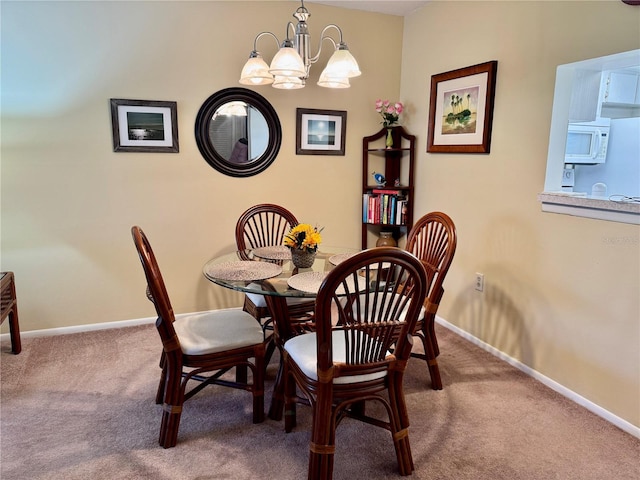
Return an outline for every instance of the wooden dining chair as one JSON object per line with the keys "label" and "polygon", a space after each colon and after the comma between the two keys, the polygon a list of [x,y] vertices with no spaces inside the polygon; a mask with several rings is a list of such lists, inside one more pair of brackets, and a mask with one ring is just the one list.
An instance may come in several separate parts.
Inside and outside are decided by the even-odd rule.
{"label": "wooden dining chair", "polygon": [[[245,255],[245,259],[249,259],[244,252],[250,249],[256,249],[261,247],[278,246],[283,245],[283,237],[291,228],[299,223],[295,216],[288,210],[281,206],[273,204],[258,204],[246,210],[238,219],[235,232],[237,248],[241,257]],[[259,294],[246,293],[243,309],[255,317],[262,326],[266,336],[272,321],[264,296]],[[303,298],[288,298],[287,302],[290,316],[308,318],[314,307],[314,301]]]}
{"label": "wooden dining chair", "polygon": [[[408,434],[409,419],[403,392],[403,377],[412,346],[412,332],[422,309],[427,287],[426,273],[420,261],[407,251],[391,247],[378,247],[361,252],[342,262],[327,274],[318,292],[315,310],[316,331],[291,338],[284,345],[285,431],[290,432],[296,424],[296,403],[311,404],[313,415],[309,452],[308,479],[326,480],[332,478],[336,428],[344,417],[351,417],[390,430],[401,475],[410,475],[414,469]],[[365,402],[377,402],[384,407],[385,415],[372,416],[366,413]],[[366,449],[359,452],[349,452],[366,455]]]}
{"label": "wooden dining chair", "polygon": [[412,253],[420,259],[427,273],[429,284],[427,295],[424,306],[424,314],[418,321],[412,334],[421,338],[424,348],[424,354],[413,352],[412,356],[426,360],[432,382],[432,388],[438,390],[442,389],[442,381],[437,361],[437,357],[440,353],[435,331],[435,318],[439,304],[444,292],[443,283],[453,259],[456,250],[457,236],[455,224],[449,216],[441,212],[432,212],[425,215],[415,222],[407,237],[405,249]]}
{"label": "wooden dining chair", "polygon": [[[162,403],[162,418],[159,440],[161,446],[168,448],[176,445],[180,420],[184,402],[210,384],[215,384],[250,391],[253,397],[253,423],[261,423],[264,419],[264,369],[265,345],[262,330],[253,317],[239,308],[227,309],[175,316],[154,254],[145,233],[137,226],[133,226],[131,232],[147,281],[147,296],[153,302],[158,316],[156,324],[163,346],[163,351],[160,364],[162,371],[155,403]],[[252,383],[229,380],[222,376],[234,367],[252,370]]]}
{"label": "wooden dining chair", "polygon": [[0,272],[0,325],[7,317],[9,320],[10,335],[12,352],[18,355],[21,351],[21,341],[18,314],[16,291],[15,282],[15,277],[13,272]]}

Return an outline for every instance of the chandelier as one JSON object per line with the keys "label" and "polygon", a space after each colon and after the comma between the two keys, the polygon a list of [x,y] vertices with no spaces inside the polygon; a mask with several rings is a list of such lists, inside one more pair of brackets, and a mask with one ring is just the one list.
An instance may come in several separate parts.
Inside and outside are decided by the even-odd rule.
{"label": "chandelier", "polygon": [[[310,51],[310,36],[307,23],[310,14],[304,5],[304,0],[301,0],[301,6],[292,14],[299,22],[294,26],[291,21],[287,22],[285,39],[281,44],[276,35],[270,32],[261,32],[254,38],[254,47],[246,63],[243,68],[239,82],[245,85],[271,85],[275,88],[286,89],[303,89],[308,78],[311,65],[317,62],[321,54],[323,42],[327,40],[333,45],[334,51],[325,68],[322,72],[317,83],[320,87],[333,88],[350,88],[349,79],[361,75],[357,62],[349,51],[347,44],[343,41],[342,30],[335,23],[325,26],[321,34],[317,55],[311,56]],[[269,67],[257,50],[257,41],[264,36],[272,36],[279,48]],[[325,33],[330,29],[336,29],[339,35],[339,42]],[[292,33],[294,38],[289,38]]]}

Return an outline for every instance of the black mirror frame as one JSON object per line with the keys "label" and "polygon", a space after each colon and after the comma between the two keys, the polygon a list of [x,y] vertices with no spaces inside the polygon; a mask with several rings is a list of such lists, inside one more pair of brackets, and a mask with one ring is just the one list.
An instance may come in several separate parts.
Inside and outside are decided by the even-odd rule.
{"label": "black mirror frame", "polygon": [[[273,106],[262,96],[254,91],[238,87],[233,87],[218,91],[209,97],[202,105],[197,115],[195,123],[195,134],[197,146],[205,160],[215,169],[226,175],[236,177],[246,177],[255,175],[263,171],[273,163],[280,149],[282,138],[281,124]],[[221,105],[232,101],[241,101],[251,105],[261,112],[269,128],[269,138],[267,147],[265,152],[255,160],[245,164],[237,164],[230,162],[219,154],[212,143],[209,134],[211,120],[214,114]]]}

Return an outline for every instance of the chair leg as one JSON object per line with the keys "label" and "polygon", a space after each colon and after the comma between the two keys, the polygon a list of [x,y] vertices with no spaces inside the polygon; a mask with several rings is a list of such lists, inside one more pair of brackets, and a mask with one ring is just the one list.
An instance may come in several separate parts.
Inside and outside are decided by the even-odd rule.
{"label": "chair leg", "polygon": [[402,384],[402,376],[396,375],[394,379],[390,379],[389,398],[391,406],[390,419],[392,430],[392,435],[398,463],[399,473],[404,476],[411,475],[415,468],[414,467],[408,433],[409,423],[409,419]]}
{"label": "chair leg", "polygon": [[[332,478],[335,449],[335,419],[332,413],[332,385],[326,384],[321,384],[318,389],[318,395],[313,405],[313,417],[309,459],[308,480],[331,480]],[[329,390],[327,393],[323,390]]]}
{"label": "chair leg", "polygon": [[432,344],[435,357],[439,356],[440,353],[436,335],[435,330],[435,322],[433,318],[431,318],[428,323],[428,330],[430,339]]}
{"label": "chair leg", "polygon": [[168,363],[165,363],[166,381],[162,409],[163,409],[159,440],[159,444],[164,448],[170,448],[175,446],[177,442],[178,433],[182,410],[184,402],[184,389],[182,385],[182,374],[181,369],[169,368]]}
{"label": "chair leg", "polygon": [[20,332],[18,320],[17,308],[16,307],[9,313],[8,317],[9,321],[10,334],[12,349],[13,354],[19,354],[21,351],[21,345]]}
{"label": "chair leg", "polygon": [[175,446],[177,442],[178,433],[181,414],[182,409],[182,405],[170,405],[164,404],[160,431],[159,444],[164,448],[171,448]]}
{"label": "chair leg", "polygon": [[158,387],[156,397],[156,401],[155,399],[156,404],[162,404],[164,397],[166,377],[166,360],[164,351],[163,350],[160,361],[161,375]]}
{"label": "chair leg", "polygon": [[443,388],[442,382],[439,370],[439,367],[435,358],[433,360],[429,361],[428,366],[430,374],[432,381],[432,389],[437,390],[442,390]]}
{"label": "chair leg", "polygon": [[415,468],[413,462],[411,449],[408,436],[408,428],[404,428],[393,432],[393,439],[397,457],[399,473],[403,476],[411,475]]}
{"label": "chair leg", "polygon": [[425,358],[429,371],[432,383],[432,389],[437,390],[442,390],[443,387],[435,351],[434,350],[432,337],[431,337],[427,328],[424,328],[421,337],[425,352]]}

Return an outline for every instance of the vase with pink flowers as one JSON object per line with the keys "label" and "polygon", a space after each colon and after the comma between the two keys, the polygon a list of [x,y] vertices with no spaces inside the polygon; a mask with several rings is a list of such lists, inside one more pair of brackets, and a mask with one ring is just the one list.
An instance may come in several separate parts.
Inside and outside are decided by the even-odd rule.
{"label": "vase with pink flowers", "polygon": [[400,102],[393,103],[388,100],[377,99],[375,103],[375,110],[379,113],[383,120],[382,123],[385,128],[387,128],[387,135],[385,143],[387,148],[392,148],[393,144],[392,131],[391,127],[395,125],[399,121],[399,117],[404,109],[404,105]]}

